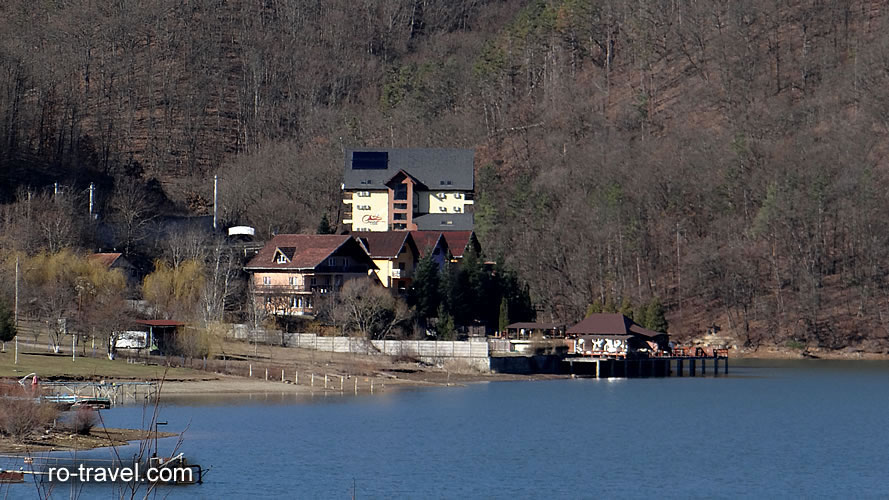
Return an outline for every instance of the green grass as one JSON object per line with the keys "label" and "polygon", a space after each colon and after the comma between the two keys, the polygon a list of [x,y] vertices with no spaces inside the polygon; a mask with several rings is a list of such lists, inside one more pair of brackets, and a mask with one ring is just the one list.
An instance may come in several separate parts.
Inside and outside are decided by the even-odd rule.
{"label": "green grass", "polygon": [[[109,360],[105,357],[79,357],[73,362],[70,354],[30,353],[19,352],[18,364],[14,364],[15,358],[11,344],[7,343],[6,352],[0,354],[0,377],[22,377],[33,372],[41,378],[54,377],[62,377],[76,379],[94,379],[109,378],[143,380],[160,379],[163,375],[166,367],[127,363],[125,359]],[[195,370],[180,368],[168,368],[166,379],[175,380],[207,378],[210,374]]]}
{"label": "green grass", "polygon": [[795,340],[788,340],[785,345],[788,348],[792,349],[801,350],[805,348],[806,346],[805,344],[799,341]]}

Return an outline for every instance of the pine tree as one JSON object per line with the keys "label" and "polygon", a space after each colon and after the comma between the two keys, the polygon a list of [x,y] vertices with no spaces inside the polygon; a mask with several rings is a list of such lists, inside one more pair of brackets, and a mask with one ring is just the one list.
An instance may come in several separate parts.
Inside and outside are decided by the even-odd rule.
{"label": "pine tree", "polygon": [[509,317],[509,310],[507,297],[503,297],[501,300],[499,315],[499,331],[502,333],[506,331],[509,324],[510,324]]}
{"label": "pine tree", "polygon": [[443,305],[439,307],[438,314],[438,320],[436,326],[436,334],[438,339],[443,340],[453,340],[456,336],[456,331],[454,317],[446,311]]}
{"label": "pine tree", "polygon": [[585,317],[588,317],[594,314],[603,313],[603,306],[601,302],[597,299],[590,304],[587,309]]}
{"label": "pine tree", "polygon": [[618,312],[622,314],[631,320],[634,320],[634,311],[632,303],[630,301],[629,297],[624,297],[621,304],[620,308]]}
{"label": "pine tree", "polygon": [[4,345],[5,349],[5,342],[13,340],[16,335],[16,328],[14,322],[13,312],[5,302],[0,301],[0,340]]}
{"label": "pine tree", "polygon": [[647,328],[656,332],[667,332],[668,327],[668,323],[665,317],[665,310],[659,299],[656,296],[649,304],[647,310],[647,325],[643,325]]}
{"label": "pine tree", "polygon": [[330,224],[327,214],[325,212],[322,217],[317,229],[317,234],[334,234],[334,228]]}
{"label": "pine tree", "polygon": [[432,258],[431,254],[428,254],[420,259],[416,268],[409,298],[410,304],[416,307],[417,315],[423,325],[425,325],[428,318],[436,317],[441,303],[441,295],[440,290],[441,286],[438,266]]}

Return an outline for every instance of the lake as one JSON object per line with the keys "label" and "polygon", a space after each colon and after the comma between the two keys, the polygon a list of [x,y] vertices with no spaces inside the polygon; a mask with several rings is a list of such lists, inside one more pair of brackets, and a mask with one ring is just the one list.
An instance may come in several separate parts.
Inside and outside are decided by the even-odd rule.
{"label": "lake", "polygon": [[[889,464],[889,362],[789,361],[732,360],[729,376],[637,379],[588,379],[487,383],[458,387],[403,391],[371,396],[269,396],[210,398],[171,401],[163,406],[160,419],[170,421],[164,430],[186,432],[182,450],[197,462],[210,467],[205,484],[163,489],[168,498],[351,498],[353,487],[357,498],[511,498],[644,497],[889,497],[886,469]],[[103,412],[107,426],[142,426],[142,408],[123,407]],[[87,488],[81,498],[109,498],[107,486]],[[33,484],[7,487],[11,498],[34,491]],[[106,458],[109,452],[99,449],[89,454]],[[168,438],[162,448],[176,443]]]}

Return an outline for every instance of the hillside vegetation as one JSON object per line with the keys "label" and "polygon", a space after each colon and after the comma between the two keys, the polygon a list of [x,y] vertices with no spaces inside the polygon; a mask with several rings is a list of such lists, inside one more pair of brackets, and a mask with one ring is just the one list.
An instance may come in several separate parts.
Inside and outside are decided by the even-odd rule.
{"label": "hillside vegetation", "polygon": [[[880,1],[559,0],[520,2],[487,0],[263,1],[30,2],[11,0],[0,5],[0,195],[5,204],[1,238],[5,246],[15,246],[30,214],[21,209],[27,185],[39,190],[58,180],[80,194],[89,182],[99,183],[103,216],[138,222],[138,205],[173,212],[206,213],[214,173],[219,175],[224,219],[254,225],[261,231],[313,231],[324,214],[338,221],[343,148],[351,146],[470,147],[477,151],[477,230],[488,257],[509,263],[529,285],[540,318],[575,322],[592,302],[644,304],[657,297],[667,306],[672,332],[692,336],[716,326],[749,346],[768,344],[889,351],[889,212],[886,158],[889,109],[889,24]],[[89,227],[76,224],[63,244],[88,245]],[[45,246],[47,238],[36,234],[28,245]]]}

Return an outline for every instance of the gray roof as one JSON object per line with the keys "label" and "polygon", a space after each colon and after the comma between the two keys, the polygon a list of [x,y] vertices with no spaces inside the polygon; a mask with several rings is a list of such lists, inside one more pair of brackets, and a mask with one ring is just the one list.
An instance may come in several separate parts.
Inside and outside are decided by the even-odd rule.
{"label": "gray roof", "polygon": [[[346,150],[344,169],[344,189],[385,189],[385,183],[402,170],[422,183],[431,191],[444,191],[449,190],[472,191],[474,187],[474,151],[469,149],[447,149],[443,148],[413,149],[355,148]],[[353,152],[370,152],[387,153],[387,159],[370,168],[353,168]]]}
{"label": "gray roof", "polygon": [[470,231],[474,229],[474,218],[473,213],[432,213],[413,217],[413,222],[417,225],[417,229],[421,231]]}

